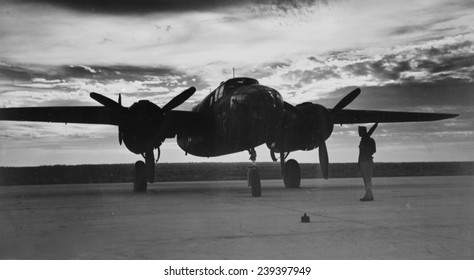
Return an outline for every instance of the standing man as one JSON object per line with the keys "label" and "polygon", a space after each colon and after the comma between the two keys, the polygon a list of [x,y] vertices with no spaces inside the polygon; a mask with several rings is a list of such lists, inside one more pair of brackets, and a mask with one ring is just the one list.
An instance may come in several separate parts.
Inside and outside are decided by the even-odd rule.
{"label": "standing man", "polygon": [[361,139],[359,146],[359,156],[358,161],[360,170],[364,181],[365,187],[365,193],[364,197],[359,200],[362,201],[373,201],[374,199],[372,191],[372,179],[374,163],[373,160],[373,155],[376,151],[376,144],[374,139],[370,137],[377,127],[379,123],[375,123],[373,127],[367,132],[367,127],[359,126],[358,129],[359,135]]}

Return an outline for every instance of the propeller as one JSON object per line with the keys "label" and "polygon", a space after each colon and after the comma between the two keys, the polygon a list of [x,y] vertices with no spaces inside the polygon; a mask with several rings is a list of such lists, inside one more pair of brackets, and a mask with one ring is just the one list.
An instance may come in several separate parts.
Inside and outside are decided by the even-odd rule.
{"label": "propeller", "polygon": [[[323,140],[322,138],[319,144],[319,160],[324,179],[328,179],[329,175],[329,160],[327,148],[324,138]],[[352,91],[339,101],[330,112],[332,113],[336,113],[340,111],[356,99],[361,92],[360,88],[356,88],[356,89]]]}
{"label": "propeller", "polygon": [[117,115],[119,120],[118,130],[118,134],[119,144],[121,145],[123,141],[123,124],[125,120],[129,118],[128,110],[121,105],[121,94],[119,94],[118,103],[107,97],[97,93],[91,91],[90,96],[90,97],[106,107],[108,109]]}
{"label": "propeller", "polygon": [[[123,127],[124,123],[131,121],[132,116],[130,115],[129,108],[126,108],[121,105],[121,96],[119,93],[119,98],[117,102],[105,96],[94,92],[90,92],[90,97],[98,102],[114,113],[118,117],[119,123],[118,127],[119,133],[119,143],[122,144],[123,138]],[[191,87],[176,96],[172,99],[165,105],[161,108],[158,106],[156,106],[158,114],[163,116],[170,111],[183,103],[195,93],[196,89],[195,87]],[[163,118],[158,118],[159,120],[164,122]],[[163,125],[160,122],[159,126]]]}

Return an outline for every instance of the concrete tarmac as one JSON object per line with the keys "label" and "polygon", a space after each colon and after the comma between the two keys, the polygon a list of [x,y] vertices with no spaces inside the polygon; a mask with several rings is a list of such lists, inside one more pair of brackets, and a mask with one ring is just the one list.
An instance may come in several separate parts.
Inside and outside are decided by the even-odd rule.
{"label": "concrete tarmac", "polygon": [[[281,180],[262,181],[262,198],[253,198],[245,181],[154,183],[146,194],[131,193],[131,183],[117,184],[27,186],[0,187],[0,259],[385,259],[474,259],[474,176],[373,178],[375,202],[359,202],[363,193],[362,178],[302,180],[302,189],[285,189]],[[310,223],[301,223],[300,218],[306,212],[310,217]]]}

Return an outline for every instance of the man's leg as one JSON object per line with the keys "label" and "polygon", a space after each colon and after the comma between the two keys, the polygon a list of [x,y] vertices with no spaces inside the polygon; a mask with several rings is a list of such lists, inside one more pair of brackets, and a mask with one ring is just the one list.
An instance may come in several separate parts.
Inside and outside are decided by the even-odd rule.
{"label": "man's leg", "polygon": [[368,163],[367,161],[367,173],[368,177],[367,179],[368,183],[366,187],[366,196],[371,199],[373,199],[372,186],[373,167],[374,165],[373,161],[369,161]]}
{"label": "man's leg", "polygon": [[372,187],[371,178],[372,176],[373,162],[369,161],[364,161],[360,163],[362,176],[364,181],[365,187],[365,194],[363,198],[364,200],[368,200],[373,199]]}

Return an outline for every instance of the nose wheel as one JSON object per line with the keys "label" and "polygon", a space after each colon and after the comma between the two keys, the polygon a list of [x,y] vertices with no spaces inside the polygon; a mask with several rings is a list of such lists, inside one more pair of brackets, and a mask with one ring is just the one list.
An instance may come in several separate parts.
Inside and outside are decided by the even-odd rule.
{"label": "nose wheel", "polygon": [[252,164],[248,169],[247,178],[248,176],[248,184],[251,189],[252,197],[260,197],[261,195],[261,182],[260,178],[259,171],[256,165],[256,156],[257,156],[256,152],[254,148],[249,149],[250,157],[251,162],[252,160]]}

